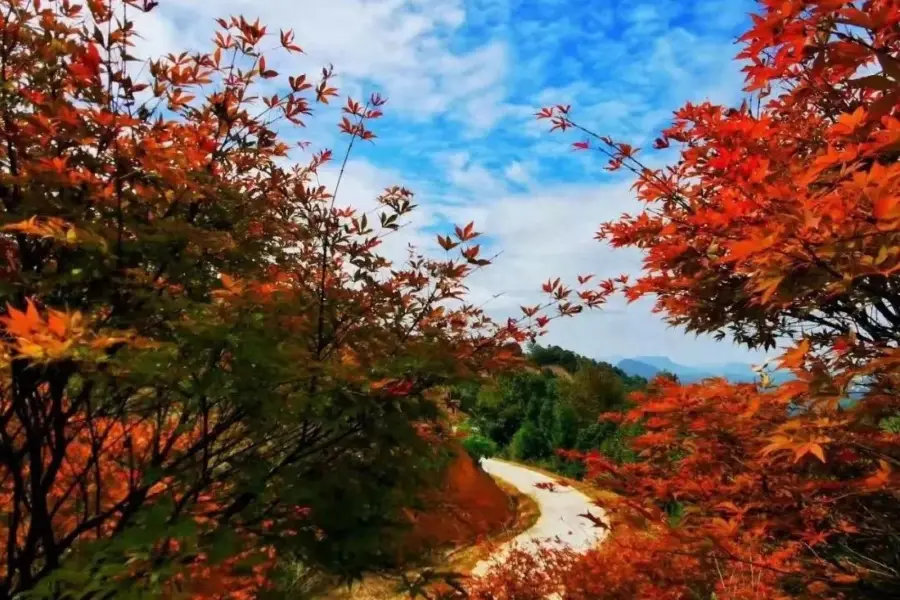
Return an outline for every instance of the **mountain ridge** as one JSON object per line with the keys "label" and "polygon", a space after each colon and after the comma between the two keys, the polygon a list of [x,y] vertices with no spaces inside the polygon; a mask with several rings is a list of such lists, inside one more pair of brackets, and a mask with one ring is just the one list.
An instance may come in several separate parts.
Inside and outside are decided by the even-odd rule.
{"label": "mountain ridge", "polygon": [[[664,370],[677,376],[679,380],[685,383],[689,383],[716,377],[722,377],[735,383],[752,382],[760,379],[750,363],[727,362],[716,364],[707,364],[694,366],[677,363],[667,356],[639,356],[620,359],[616,364],[618,368],[633,376],[636,375],[650,379]],[[776,370],[769,373],[773,382],[777,383],[790,378],[790,372]]]}

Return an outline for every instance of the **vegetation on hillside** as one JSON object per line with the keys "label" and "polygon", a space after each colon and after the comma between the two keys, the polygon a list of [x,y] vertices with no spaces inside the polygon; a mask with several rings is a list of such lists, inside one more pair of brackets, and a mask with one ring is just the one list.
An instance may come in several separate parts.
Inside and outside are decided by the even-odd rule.
{"label": "vegetation on hillside", "polygon": [[616,367],[584,357],[559,347],[530,344],[527,355],[528,362],[525,368],[499,376],[484,384],[469,383],[457,387],[456,391],[461,407],[470,417],[464,431],[464,445],[474,457],[497,455],[523,462],[533,463],[571,477],[580,478],[584,473],[584,464],[568,460],[559,455],[561,450],[598,451],[616,461],[632,461],[636,455],[624,443],[640,429],[635,425],[620,426],[609,422],[597,422],[601,413],[626,409],[628,393],[644,388],[647,383],[643,378],[629,376]]}

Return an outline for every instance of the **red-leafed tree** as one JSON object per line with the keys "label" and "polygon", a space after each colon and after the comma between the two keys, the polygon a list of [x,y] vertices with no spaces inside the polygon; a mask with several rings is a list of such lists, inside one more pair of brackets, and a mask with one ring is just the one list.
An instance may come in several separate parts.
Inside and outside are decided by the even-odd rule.
{"label": "red-leafed tree", "polygon": [[[682,107],[654,146],[677,149],[677,160],[663,169],[648,169],[631,146],[593,133],[565,105],[543,109],[538,116],[588,138],[574,146],[606,154],[610,169],[632,170],[643,211],[603,225],[597,237],[617,247],[636,247],[645,251],[643,274],[621,288],[630,299],[652,296],[667,321],[694,331],[732,337],[753,348],[792,342],[780,361],[795,379],[776,388],[763,373],[758,385],[734,385],[718,379],[683,387],[663,380],[633,398],[634,409],[602,418],[642,423],[645,433],[634,441],[640,460],[621,466],[598,454],[581,456],[596,482],[620,494],[611,504],[613,533],[602,548],[576,559],[548,562],[545,589],[560,590],[564,598],[886,598],[900,595],[900,394],[900,91],[900,5],[890,0],[764,0],[742,40],[750,100],[733,109],[708,103]],[[483,580],[474,593],[482,598],[529,598],[509,591],[515,569],[504,569]]]}
{"label": "red-leafed tree", "polygon": [[[465,277],[491,261],[480,255],[472,223],[439,240],[447,253],[435,259],[413,250],[405,263],[392,264],[378,252],[382,239],[399,229],[413,206],[413,193],[399,186],[386,189],[369,212],[353,210],[317,181],[333,154],[323,149],[295,166],[284,134],[337,96],[330,67],[315,81],[299,73],[284,78],[273,69],[271,45],[286,53],[301,52],[290,32],[275,33],[242,18],[221,19],[210,53],[172,54],[143,65],[133,57],[134,13],[155,8],[152,0],[1,0],[0,5],[0,274],[0,471],[0,596],[103,598],[145,594],[248,598],[270,583],[275,556],[338,569],[347,576],[388,562],[400,509],[440,460],[440,436],[435,386],[513,364],[520,343],[547,322],[536,308],[526,322],[494,323],[465,300]],[[381,116],[385,100],[375,93],[365,102],[346,98],[338,125],[351,147],[375,137],[370,124]],[[569,315],[568,292],[551,301]]]}

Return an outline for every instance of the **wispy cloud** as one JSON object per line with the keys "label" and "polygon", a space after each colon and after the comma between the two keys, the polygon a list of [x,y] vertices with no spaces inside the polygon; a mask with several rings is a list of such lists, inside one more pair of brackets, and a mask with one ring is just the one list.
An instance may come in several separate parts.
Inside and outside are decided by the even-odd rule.
{"label": "wispy cloud", "polygon": [[[494,266],[479,273],[472,281],[473,296],[488,303],[489,310],[499,316],[517,312],[518,304],[534,304],[541,281],[550,276],[570,277],[589,272],[608,277],[640,269],[640,254],[612,250],[592,240],[599,223],[637,208],[627,179],[604,172],[602,157],[570,152],[566,139],[549,136],[533,118],[535,109],[548,103],[571,103],[577,117],[597,130],[642,146],[657,136],[675,109],[688,100],[740,101],[742,80],[733,41],[747,22],[752,0],[723,3],[715,0],[606,0],[600,3],[565,0],[334,0],[323,2],[275,0],[168,0],[138,24],[146,39],[137,50],[143,56],[204,47],[212,35],[215,17],[242,14],[277,28],[293,29],[306,55],[273,65],[284,74],[316,71],[324,63],[334,63],[343,90],[358,95],[377,89],[390,98],[387,117],[377,125],[377,146],[363,146],[351,162],[341,193],[344,202],[369,206],[383,187],[396,182],[414,188],[422,209],[401,232],[385,241],[385,252],[400,259],[409,241],[434,250],[433,230],[454,222],[476,221],[492,251],[502,251]],[[607,311],[557,324],[548,340],[595,356],[666,353],[697,362],[749,358],[745,350],[666,327],[646,301],[629,306],[617,301]],[[321,143],[336,144],[335,128],[326,122],[302,133]]]}
{"label": "wispy cloud", "polygon": [[[164,3],[146,19],[151,30],[138,50],[141,57],[152,57],[185,46],[197,49],[207,46],[217,17],[242,15],[251,20],[258,18],[272,29],[293,29],[306,55],[271,64],[290,72],[314,71],[326,63],[334,64],[341,83],[353,89],[375,84],[390,96],[395,108],[411,118],[422,120],[442,115],[479,126],[491,126],[503,111],[496,106],[474,106],[470,98],[488,94],[502,86],[508,64],[508,54],[503,40],[488,40],[483,43],[455,47],[454,40],[463,33],[467,15],[462,0],[429,1],[425,0],[330,0],[326,2],[292,2],[284,0],[177,0]],[[503,94],[493,96],[498,104]]]}

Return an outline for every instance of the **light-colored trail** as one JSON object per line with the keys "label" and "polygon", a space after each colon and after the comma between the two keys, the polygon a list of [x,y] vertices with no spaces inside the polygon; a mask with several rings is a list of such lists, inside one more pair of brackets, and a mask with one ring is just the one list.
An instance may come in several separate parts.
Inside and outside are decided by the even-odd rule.
{"label": "light-colored trail", "polygon": [[502,561],[513,548],[534,552],[540,546],[552,546],[571,549],[577,552],[585,552],[600,543],[609,531],[605,528],[596,526],[582,514],[588,513],[607,522],[605,512],[594,504],[587,496],[571,487],[562,487],[557,484],[553,490],[537,488],[536,484],[557,482],[553,478],[521,466],[493,459],[484,459],[481,464],[486,472],[507,482],[526,494],[534,498],[540,509],[541,514],[534,526],[503,545],[490,557],[477,563],[472,572],[475,576],[482,575],[494,564]]}

